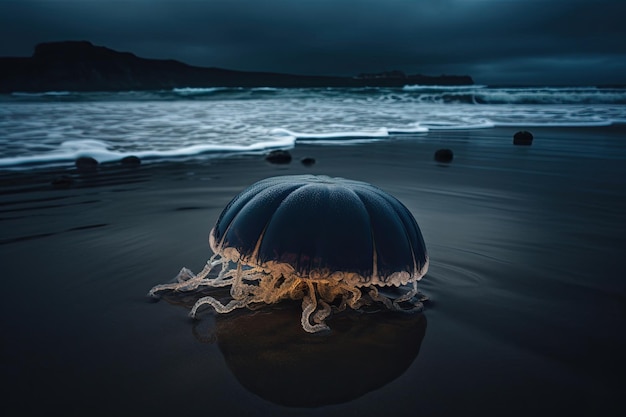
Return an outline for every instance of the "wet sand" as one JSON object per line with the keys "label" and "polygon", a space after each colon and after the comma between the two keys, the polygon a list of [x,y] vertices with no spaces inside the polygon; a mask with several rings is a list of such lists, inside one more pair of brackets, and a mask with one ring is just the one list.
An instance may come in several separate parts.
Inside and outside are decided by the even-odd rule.
{"label": "wet sand", "polygon": [[[97,172],[58,171],[0,172],[0,258],[4,295],[1,305],[2,332],[3,415],[135,415],[412,416],[623,415],[626,367],[626,281],[622,262],[626,249],[626,127],[530,129],[536,137],[531,147],[512,146],[513,128],[431,133],[388,141],[344,146],[299,145],[291,151],[294,159],[289,165],[269,165],[261,155],[147,164],[135,168],[104,164]],[[306,173],[340,176],[373,183],[396,197],[410,209],[420,226],[430,254],[431,267],[419,286],[430,298],[422,315],[343,314],[330,317],[331,335],[307,335],[299,327],[299,307],[288,303],[273,309],[216,317],[205,310],[196,322],[188,319],[185,299],[178,305],[145,297],[151,286],[171,280],[184,265],[198,272],[210,255],[206,236],[224,206],[239,191],[263,177]],[[452,148],[455,160],[448,164],[435,163],[433,155],[438,148]],[[304,156],[317,159],[309,168],[299,162]],[[64,174],[72,184],[50,184]]]}

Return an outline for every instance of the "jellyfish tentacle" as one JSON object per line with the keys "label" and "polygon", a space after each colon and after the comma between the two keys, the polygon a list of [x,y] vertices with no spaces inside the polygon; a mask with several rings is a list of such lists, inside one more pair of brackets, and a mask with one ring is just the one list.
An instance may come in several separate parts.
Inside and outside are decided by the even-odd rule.
{"label": "jellyfish tentacle", "polygon": [[281,298],[282,294],[281,287],[279,280],[280,276],[274,276],[270,274],[266,274],[264,277],[260,277],[258,288],[257,292],[259,297],[261,297],[263,302],[267,304],[273,304]]}
{"label": "jellyfish tentacle", "polygon": [[271,291],[277,293],[281,299],[287,298],[289,297],[290,289],[293,284],[294,278],[292,277],[286,277],[281,274],[272,277],[271,284]]}
{"label": "jellyfish tentacle", "polygon": [[342,293],[341,298],[339,305],[333,305],[332,308],[333,312],[341,312],[345,310],[347,306],[347,297],[345,293]]}
{"label": "jellyfish tentacle", "polygon": [[340,282],[336,284],[336,289],[339,294],[341,298],[339,305],[333,305],[332,310],[336,312],[343,312],[348,306],[352,309],[357,310],[363,305],[367,304],[366,300],[362,296],[361,290],[359,288]]}
{"label": "jellyfish tentacle", "polygon": [[148,296],[157,298],[158,297],[157,293],[166,290],[174,290],[178,287],[179,287],[180,283],[170,283],[168,284],[160,284],[154,287],[148,292]]}
{"label": "jellyfish tentacle", "polygon": [[313,315],[313,321],[318,324],[324,324],[325,319],[329,317],[332,311],[330,305],[326,302],[321,299],[317,301],[321,307],[320,309],[316,311]]}
{"label": "jellyfish tentacle", "polygon": [[310,297],[309,295],[305,295],[302,300],[302,305],[303,311],[301,319],[301,323],[304,330],[310,333],[316,333],[324,330],[328,330],[328,328],[325,324],[319,323],[312,325],[310,321],[310,318],[316,307],[317,303],[313,301],[314,297]]}
{"label": "jellyfish tentacle", "polygon": [[191,270],[185,267],[181,268],[181,269],[175,278],[175,283],[161,284],[153,287],[148,294],[149,296],[156,297],[157,293],[165,290],[182,291],[192,291],[203,285],[211,285],[206,282],[210,281],[207,277],[215,266],[221,263],[223,264],[224,260],[215,253],[207,262],[202,270],[198,274],[194,274]]}
{"label": "jellyfish tentacle", "polygon": [[369,303],[362,297],[362,293],[360,289],[356,287],[345,285],[344,287],[347,294],[352,296],[346,299],[348,304],[352,309],[356,310],[363,305],[367,305]]}
{"label": "jellyfish tentacle", "polygon": [[417,295],[416,293],[416,298],[421,302],[428,301],[429,299],[429,297],[420,291],[418,289]]}
{"label": "jellyfish tentacle", "polygon": [[190,270],[186,268],[182,268],[175,278],[176,282],[172,283],[162,284],[155,286],[149,291],[148,295],[152,297],[156,297],[157,293],[165,290],[182,291],[190,291],[196,289],[199,285],[202,279],[193,274]]}
{"label": "jellyfish tentacle", "polygon": [[316,281],[317,283],[317,292],[321,300],[327,301],[328,302],[332,302],[333,300],[341,291],[336,288],[331,283],[327,282]]}
{"label": "jellyfish tentacle", "polygon": [[289,286],[286,290],[288,295],[290,299],[294,300],[298,300],[303,298],[304,294],[304,288],[303,290],[304,285],[303,281],[295,279],[293,279]]}
{"label": "jellyfish tentacle", "polygon": [[183,267],[179,272],[175,278],[176,282],[172,283],[162,284],[157,285],[150,289],[147,296],[157,297],[157,293],[166,290],[176,290],[181,287],[188,285],[188,282],[192,280],[196,276],[187,268]]}
{"label": "jellyfish tentacle", "polygon": [[222,261],[221,259],[214,262],[215,254],[205,265],[203,269],[199,273],[195,275],[187,268],[182,268],[177,277],[177,278],[181,285],[174,289],[176,291],[191,291],[196,289],[201,286],[213,286],[213,282],[218,283],[215,279],[212,280],[207,278],[212,270],[218,263]]}
{"label": "jellyfish tentacle", "polygon": [[188,291],[197,289],[201,285],[206,285],[206,282],[209,281],[208,277],[214,267],[224,261],[223,259],[219,258],[217,254],[214,254],[206,263],[202,270],[198,274],[193,274],[188,268],[182,268],[177,277],[177,280],[181,283],[186,283],[187,285],[178,287],[176,290]]}
{"label": "jellyfish tentacle", "polygon": [[218,300],[210,296],[205,296],[197,301],[191,310],[189,314],[190,317],[195,318],[198,309],[202,306],[208,304],[218,313],[222,314],[231,312],[236,309],[245,307],[248,303],[248,299],[236,300],[234,299],[230,301],[225,305]]}
{"label": "jellyfish tentacle", "polygon": [[407,301],[414,297],[417,293],[418,292],[417,287],[417,283],[413,281],[412,286],[412,287],[409,291],[395,299],[393,303],[399,303]]}
{"label": "jellyfish tentacle", "polygon": [[177,283],[181,283],[189,281],[196,277],[196,275],[189,269],[183,266],[175,278],[177,282]]}
{"label": "jellyfish tentacle", "polygon": [[234,275],[232,279],[232,284],[230,288],[230,294],[233,299],[239,299],[243,298],[245,289],[243,285],[242,278],[242,263],[238,261],[236,270]]}
{"label": "jellyfish tentacle", "polygon": [[[233,269],[231,265],[236,264],[216,253],[207,262],[202,270],[197,274],[183,267],[175,278],[176,282],[154,286],[148,295],[156,297],[158,293],[165,290],[182,291],[191,291],[201,287],[221,288],[230,286],[230,299],[226,304],[211,296],[199,298],[188,315],[195,318],[199,308],[207,304],[220,314],[230,313],[236,309],[247,307],[252,310],[260,306],[272,304],[284,299],[302,300],[302,312],[301,323],[304,330],[312,334],[330,329],[324,321],[334,312],[339,312],[349,308],[356,310],[373,302],[382,303],[387,309],[403,312],[421,311],[423,307],[422,301],[429,299],[417,290],[417,282],[412,282],[412,287],[395,299],[381,294],[377,286],[368,286],[368,292],[350,279],[343,280],[341,274],[338,280],[304,279],[295,274],[283,271],[279,273],[271,273],[259,268],[245,267],[240,260]],[[219,272],[210,279],[211,271],[220,264]]]}
{"label": "jellyfish tentacle", "polygon": [[385,305],[388,309],[393,310],[397,310],[396,306],[394,306],[393,302],[387,297],[379,293],[379,292],[377,287],[372,287],[368,293],[371,299],[375,301],[377,301]]}
{"label": "jellyfish tentacle", "polygon": [[405,309],[399,304],[404,302],[408,302],[418,293],[417,286],[417,282],[414,281],[412,284],[412,288],[404,294],[391,301],[396,309],[396,310],[401,311],[413,311],[414,309],[419,308],[415,303],[410,303],[414,307],[410,309]]}
{"label": "jellyfish tentacle", "polygon": [[[213,297],[209,296],[204,297],[198,300],[190,312],[190,316],[195,317],[197,311],[202,305],[209,304],[216,312],[221,314],[228,313],[236,309],[246,307],[253,309],[253,304],[263,303],[271,291],[267,291],[268,283],[268,274],[264,274],[253,270],[243,270],[242,263],[238,261],[237,268],[233,271],[224,272],[222,279],[205,280],[206,282],[202,284],[213,287],[221,287],[231,285],[230,294],[232,298],[227,304],[223,304],[218,300]],[[259,281],[259,285],[253,285],[247,284],[243,281]]]}
{"label": "jellyfish tentacle", "polygon": [[307,281],[309,293],[303,297],[302,306],[303,311],[301,319],[301,323],[304,330],[310,333],[315,333],[326,330],[329,330],[329,328],[323,321],[314,325],[311,324],[310,320],[311,316],[317,307],[317,301],[315,293],[316,291],[312,281]]}
{"label": "jellyfish tentacle", "polygon": [[[408,312],[412,312],[419,311],[423,310],[423,306],[421,297],[420,297],[412,302],[410,301],[420,294],[417,288],[417,283],[415,280],[412,284],[412,288],[405,294],[397,298],[393,302],[394,306],[400,311]],[[406,309],[399,304],[403,302],[407,302],[414,307]]]}
{"label": "jellyfish tentacle", "polygon": [[[423,304],[418,300],[413,302],[409,301],[417,294],[417,288],[416,283],[413,283],[413,288],[408,291],[407,293],[402,295],[395,299],[392,299],[379,293],[378,288],[372,287],[369,292],[369,295],[372,300],[380,302],[385,305],[389,309],[395,311],[407,313],[421,311],[423,308]],[[408,302],[413,306],[410,308],[405,308],[400,305],[401,302]]]}
{"label": "jellyfish tentacle", "polygon": [[214,254],[206,263],[203,269],[195,276],[199,278],[203,279],[207,277],[213,268],[219,264],[223,265],[224,261],[224,259],[223,259],[216,254]]}

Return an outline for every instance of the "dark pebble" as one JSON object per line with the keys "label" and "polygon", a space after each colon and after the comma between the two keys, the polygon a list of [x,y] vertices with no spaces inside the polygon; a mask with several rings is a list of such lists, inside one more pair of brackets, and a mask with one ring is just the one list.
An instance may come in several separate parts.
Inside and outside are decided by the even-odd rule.
{"label": "dark pebble", "polygon": [[132,156],[129,156],[125,157],[121,160],[121,164],[124,166],[138,166],[142,163],[139,157],[130,155]]}
{"label": "dark pebble", "polygon": [[97,170],[98,166],[98,164],[97,160],[91,157],[79,157],[75,162],[75,166],[81,171],[93,171]]}
{"label": "dark pebble", "polygon": [[315,164],[316,162],[316,160],[314,158],[310,157],[305,157],[301,159],[301,163],[305,166],[311,166]]}
{"label": "dark pebble", "polygon": [[287,164],[291,162],[292,158],[291,154],[285,150],[275,150],[268,153],[265,158],[269,162],[275,164]]}
{"label": "dark pebble", "polygon": [[529,146],[531,145],[533,140],[533,136],[530,132],[526,131],[519,131],[514,135],[513,140],[513,144],[516,145]]}
{"label": "dark pebble", "polygon": [[453,159],[453,151],[449,149],[440,149],[436,151],[434,155],[434,159],[439,162],[448,163],[452,161]]}

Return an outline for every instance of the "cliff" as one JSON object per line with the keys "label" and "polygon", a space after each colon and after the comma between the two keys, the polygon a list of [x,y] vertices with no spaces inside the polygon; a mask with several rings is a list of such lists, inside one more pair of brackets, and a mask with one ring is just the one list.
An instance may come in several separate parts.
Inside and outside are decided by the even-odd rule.
{"label": "cliff", "polygon": [[118,52],[102,46],[95,46],[86,41],[69,41],[65,42],[43,43],[36,46],[33,56],[28,58],[0,57],[0,93],[58,91],[116,91],[169,89],[179,87],[351,87],[378,86],[402,86],[408,84],[441,85],[467,85],[474,84],[470,76],[438,76],[406,75],[398,71],[376,74],[364,74],[354,77],[310,76],[261,72],[247,72],[215,68],[194,67],[175,60],[158,60],[141,58],[127,52]]}

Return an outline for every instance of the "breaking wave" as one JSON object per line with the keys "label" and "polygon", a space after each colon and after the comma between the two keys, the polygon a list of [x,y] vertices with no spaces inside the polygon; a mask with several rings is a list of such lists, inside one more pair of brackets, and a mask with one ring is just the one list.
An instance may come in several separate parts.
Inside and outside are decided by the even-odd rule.
{"label": "breaking wave", "polygon": [[0,169],[19,169],[43,165],[65,165],[82,156],[91,156],[102,162],[115,161],[131,154],[147,160],[202,156],[221,156],[233,153],[260,153],[277,148],[289,148],[300,142],[322,145],[386,140],[401,135],[405,137],[422,136],[433,130],[487,129],[500,126],[514,127],[555,126],[602,126],[626,122],[626,88],[574,87],[559,88],[549,87],[499,88],[478,86],[406,86],[402,88],[323,88],[305,89],[206,87],[156,91],[96,92],[85,93],[60,91],[0,95]]}

